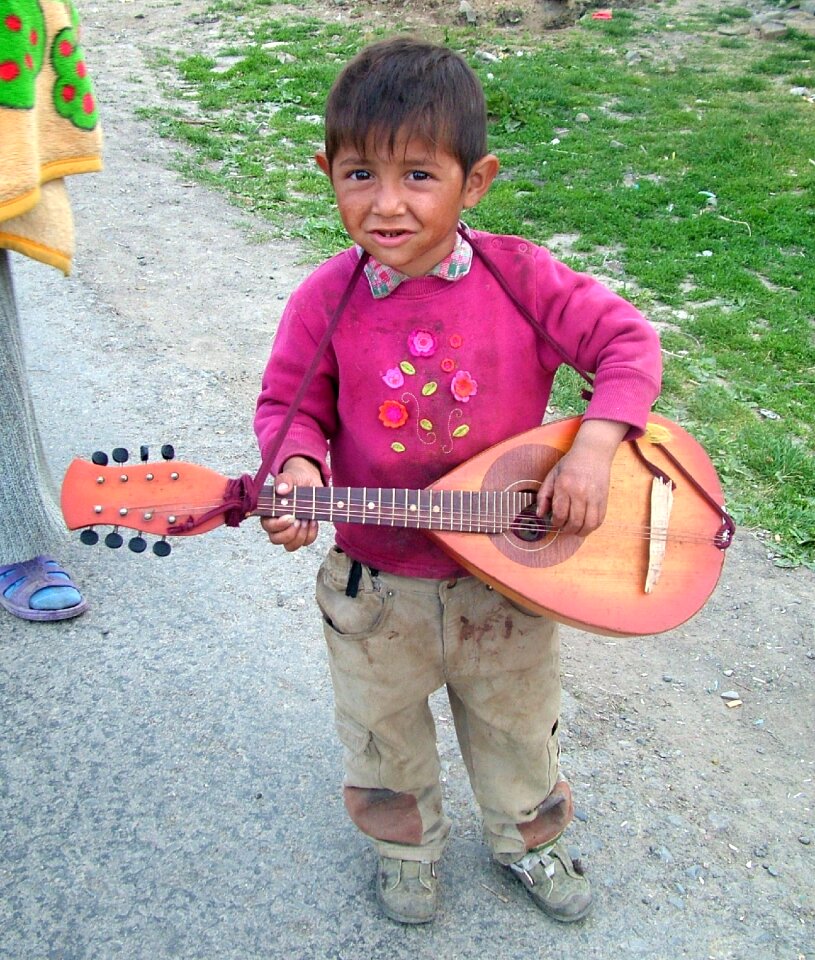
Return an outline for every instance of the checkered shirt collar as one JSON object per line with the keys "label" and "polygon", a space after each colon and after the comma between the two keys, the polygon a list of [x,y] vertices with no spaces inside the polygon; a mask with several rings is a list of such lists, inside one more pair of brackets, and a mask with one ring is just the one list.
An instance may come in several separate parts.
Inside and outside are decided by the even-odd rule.
{"label": "checkered shirt collar", "polygon": [[[429,271],[427,276],[435,276],[450,281],[455,281],[467,275],[471,267],[473,256],[472,245],[458,232],[453,251]],[[379,299],[386,297],[391,293],[405,280],[410,279],[407,275],[379,262],[371,256],[364,268],[373,297]],[[357,245],[356,249],[359,256],[363,253],[363,248]],[[461,224],[462,228],[466,231],[467,227]]]}

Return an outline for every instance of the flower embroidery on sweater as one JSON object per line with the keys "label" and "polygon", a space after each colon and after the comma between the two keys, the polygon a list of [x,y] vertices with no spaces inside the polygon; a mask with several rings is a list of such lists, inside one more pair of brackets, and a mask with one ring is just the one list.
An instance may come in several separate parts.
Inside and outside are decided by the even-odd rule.
{"label": "flower embroidery on sweater", "polygon": [[463,403],[469,402],[470,398],[477,394],[477,382],[468,371],[460,370],[452,377],[451,390],[455,399]]}
{"label": "flower embroidery on sweater", "polygon": [[402,403],[397,400],[387,400],[379,407],[379,418],[385,425],[393,430],[406,424],[408,416],[407,407]]}
{"label": "flower embroidery on sweater", "polygon": [[385,384],[390,387],[396,389],[404,385],[405,379],[402,371],[399,366],[389,369],[382,377],[382,379]]}
{"label": "flower embroidery on sweater", "polygon": [[[452,452],[454,440],[469,434],[470,426],[462,421],[464,405],[479,393],[477,381],[468,370],[458,369],[458,361],[448,355],[439,360],[429,361],[437,352],[440,341],[434,333],[424,328],[413,328],[406,339],[409,355],[417,362],[422,361],[420,370],[412,360],[403,359],[380,375],[383,383],[392,390],[401,390],[407,384],[407,378],[418,377],[416,388],[402,390],[398,400],[387,399],[378,406],[378,420],[388,429],[398,429],[413,421],[417,441],[425,447],[442,441],[441,451],[447,453]],[[439,387],[447,387],[457,405],[446,413],[433,404],[433,397],[440,396]],[[447,344],[455,351],[463,345],[461,334],[454,333],[447,338]],[[406,452],[407,448],[404,442],[394,440],[390,447],[397,453]],[[434,425],[438,419],[443,425],[440,437]]]}
{"label": "flower embroidery on sweater", "polygon": [[408,347],[412,355],[416,357],[430,357],[436,352],[437,346],[436,339],[431,332],[423,329],[414,329],[410,334],[408,338]]}

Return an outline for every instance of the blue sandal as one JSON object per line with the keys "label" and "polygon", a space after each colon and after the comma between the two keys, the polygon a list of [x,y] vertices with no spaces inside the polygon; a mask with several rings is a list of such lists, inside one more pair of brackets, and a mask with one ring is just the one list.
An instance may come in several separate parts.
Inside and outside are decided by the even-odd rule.
{"label": "blue sandal", "polygon": [[[84,613],[88,606],[77,587],[55,559],[47,556],[40,556],[22,563],[0,566],[0,605],[15,616],[31,621],[57,621],[72,618]],[[40,596],[38,601],[37,594],[43,591],[49,591]]]}

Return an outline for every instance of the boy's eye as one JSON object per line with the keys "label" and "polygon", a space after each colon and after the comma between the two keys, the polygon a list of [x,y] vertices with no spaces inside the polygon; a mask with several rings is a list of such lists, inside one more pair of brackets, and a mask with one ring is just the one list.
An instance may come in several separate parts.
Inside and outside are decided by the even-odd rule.
{"label": "boy's eye", "polygon": [[364,169],[357,169],[351,171],[348,175],[350,180],[359,181],[363,181],[369,179],[371,175],[370,172]]}
{"label": "boy's eye", "polygon": [[415,170],[410,173],[411,179],[418,181],[422,181],[430,179],[430,174],[425,171],[419,170]]}

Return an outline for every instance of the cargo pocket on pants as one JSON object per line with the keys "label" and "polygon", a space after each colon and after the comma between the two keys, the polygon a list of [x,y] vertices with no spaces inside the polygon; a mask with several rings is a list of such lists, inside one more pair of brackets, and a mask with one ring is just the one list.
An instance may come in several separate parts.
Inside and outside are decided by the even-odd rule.
{"label": "cargo pocket on pants", "polygon": [[346,588],[353,560],[336,548],[332,548],[319,570],[316,585],[316,601],[322,614],[324,626],[329,632],[347,640],[362,640],[379,631],[386,620],[392,606],[392,598],[371,575],[369,569],[363,566],[355,597],[346,595]]}
{"label": "cargo pocket on pants", "polygon": [[374,742],[372,732],[357,721],[338,711],[335,717],[335,722],[338,738],[343,748],[343,761],[348,783],[356,786],[377,787],[381,782],[380,771],[381,761],[379,753]]}

